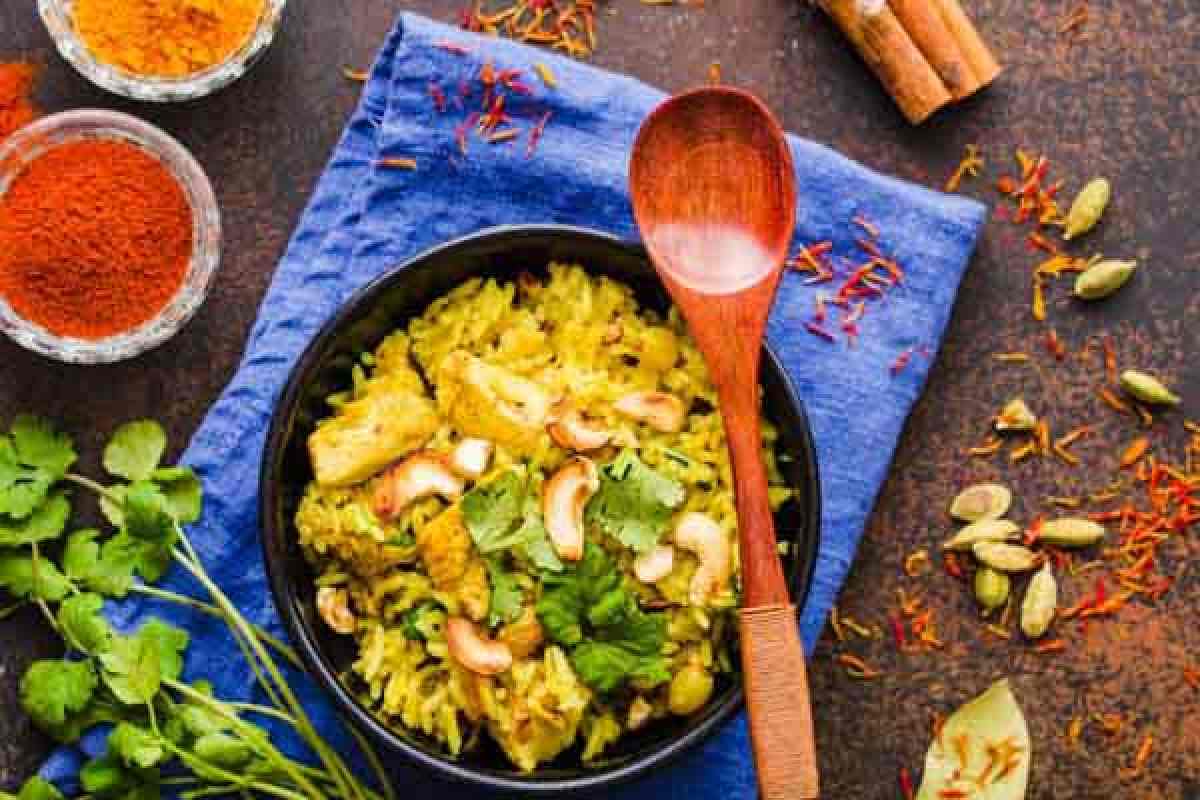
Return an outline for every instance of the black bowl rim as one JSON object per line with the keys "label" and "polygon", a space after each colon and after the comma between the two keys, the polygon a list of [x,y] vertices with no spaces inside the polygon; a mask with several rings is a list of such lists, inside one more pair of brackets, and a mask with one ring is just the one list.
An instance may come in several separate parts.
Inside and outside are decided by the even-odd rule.
{"label": "black bowl rim", "polygon": [[[278,486],[273,477],[288,434],[288,420],[302,390],[301,376],[308,374],[328,341],[365,305],[398,282],[411,267],[482,240],[556,237],[590,239],[650,262],[649,254],[642,244],[588,227],[552,224],[523,224],[489,227],[434,246],[394,266],[349,296],[312,338],[292,368],[274,407],[264,448],[259,477],[259,519],[263,557],[274,604],[309,675],[332,699],[347,720],[412,761],[441,777],[502,791],[547,795],[609,787],[629,781],[655,767],[662,766],[701,743],[727,723],[744,705],[743,689],[736,687],[693,727],[656,750],[611,769],[568,778],[538,779],[503,776],[476,770],[413,746],[373,716],[327,667],[316,642],[290,597],[287,572],[275,559],[270,542],[283,540],[288,531],[275,530],[273,510],[280,500]],[[811,479],[797,490],[803,492],[798,561],[790,589],[798,616],[811,591],[820,543],[821,499],[819,469],[810,421],[796,387],[769,343],[764,342],[764,355],[781,381],[785,397],[801,424],[798,434],[800,452],[790,454],[801,461]]]}

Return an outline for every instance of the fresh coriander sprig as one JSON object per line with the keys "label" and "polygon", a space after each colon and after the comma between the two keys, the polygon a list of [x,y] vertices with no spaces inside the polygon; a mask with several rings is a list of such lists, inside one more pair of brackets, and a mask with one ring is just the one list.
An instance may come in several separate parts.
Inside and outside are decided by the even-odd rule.
{"label": "fresh coriander sprig", "polygon": [[[85,764],[79,779],[89,800],[150,800],[170,786],[185,800],[227,794],[302,799],[381,800],[381,795],[357,779],[340,755],[320,737],[272,654],[297,667],[301,664],[291,648],[247,620],[209,575],[183,527],[201,516],[203,487],[189,468],[160,465],[168,444],[161,426],[150,420],[121,426],[103,451],[104,468],[120,482],[109,485],[70,471],[77,458],[72,441],[43,420],[23,415],[0,438],[0,585],[19,602],[0,609],[0,618],[32,603],[65,642],[67,658],[33,663],[21,682],[21,704],[37,725],[62,743],[74,742],[98,723],[113,724],[106,754]],[[204,682],[188,684],[180,680],[188,633],[154,618],[129,635],[114,632],[101,612],[106,598],[123,598],[133,592],[223,619],[272,705],[221,701]],[[115,531],[107,536],[92,528],[64,535],[71,514],[70,487],[93,493]],[[257,716],[287,723],[316,756],[318,764],[304,764],[278,751],[265,730],[248,718]],[[209,596],[204,600],[154,586],[174,563],[195,578]],[[57,788],[34,777],[15,796],[0,792],[0,800],[62,800]],[[351,729],[378,777],[383,799],[396,797],[378,758],[361,734]]]}

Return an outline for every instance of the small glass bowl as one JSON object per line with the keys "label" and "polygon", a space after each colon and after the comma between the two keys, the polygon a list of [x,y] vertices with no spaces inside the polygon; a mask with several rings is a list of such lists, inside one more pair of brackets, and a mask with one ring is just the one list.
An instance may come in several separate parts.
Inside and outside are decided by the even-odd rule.
{"label": "small glass bowl", "polygon": [[182,145],[160,129],[131,116],[111,111],[79,110],[48,116],[22,129],[0,145],[0,203],[18,175],[39,156],[57,146],[88,139],[117,140],[132,143],[160,161],[179,182],[191,207],[193,218],[193,250],[187,274],[172,300],[153,318],[134,329],[104,339],[87,340],[55,335],[18,314],[0,294],[0,331],[28,350],[62,362],[80,364],[101,364],[127,360],[166,342],[193,317],[206,297],[219,264],[221,252],[221,230],[219,209],[211,184],[201,167]]}
{"label": "small glass bowl", "polygon": [[74,0],[37,0],[40,14],[61,55],[91,82],[111,92],[140,101],[167,103],[187,101],[209,95],[240,79],[260,58],[274,39],[280,25],[287,0],[266,0],[257,28],[248,41],[224,62],[194,74],[179,78],[150,77],[130,73],[96,59],[77,33],[73,20]]}

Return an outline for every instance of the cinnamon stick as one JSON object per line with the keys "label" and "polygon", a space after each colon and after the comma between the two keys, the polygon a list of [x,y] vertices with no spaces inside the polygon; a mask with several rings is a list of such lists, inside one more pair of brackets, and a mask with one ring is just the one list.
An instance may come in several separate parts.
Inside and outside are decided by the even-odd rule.
{"label": "cinnamon stick", "polygon": [[937,7],[947,28],[952,32],[981,86],[986,86],[997,78],[1002,69],[973,23],[963,9],[959,0],[929,0],[930,4]]}
{"label": "cinnamon stick", "polygon": [[818,0],[885,86],[907,118],[916,125],[950,102],[968,97],[989,84],[999,75],[1001,68],[957,0]]}
{"label": "cinnamon stick", "polygon": [[974,93],[982,86],[982,82],[975,74],[954,33],[945,22],[941,10],[928,0],[888,0],[892,10],[916,45],[955,99],[962,99]]}
{"label": "cinnamon stick", "polygon": [[948,89],[913,41],[885,0],[821,0],[822,5],[855,46],[859,53],[880,79],[908,119],[915,124],[921,122],[953,99]]}

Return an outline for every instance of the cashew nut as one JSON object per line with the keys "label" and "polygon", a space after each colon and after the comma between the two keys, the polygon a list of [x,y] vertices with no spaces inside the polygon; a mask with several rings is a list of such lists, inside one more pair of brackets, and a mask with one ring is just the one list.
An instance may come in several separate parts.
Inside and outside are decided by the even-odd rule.
{"label": "cashew nut", "polygon": [[347,590],[330,587],[323,587],[318,590],[316,604],[319,614],[330,629],[339,634],[348,635],[355,632],[357,625],[357,618],[349,608],[349,594]]}
{"label": "cashew nut", "polygon": [[582,558],[584,549],[584,530],[583,515],[586,504],[599,488],[599,475],[595,464],[586,457],[576,456],[567,460],[564,464],[546,483],[543,496],[543,513],[548,534],[559,557],[568,561],[577,561]]}
{"label": "cashew nut", "polygon": [[457,499],[464,491],[464,482],[452,472],[450,466],[444,456],[432,452],[422,451],[409,457],[383,474],[376,486],[373,503],[374,512],[384,519],[393,519],[412,503],[429,496],[439,495],[448,500]]}
{"label": "cashew nut", "polygon": [[653,711],[653,706],[639,695],[631,703],[628,711],[627,726],[629,730],[636,730],[642,727],[650,718]]}
{"label": "cashew nut", "polygon": [[547,426],[547,430],[554,442],[565,449],[580,452],[589,452],[605,446],[611,440],[611,433],[589,426],[581,412],[572,406],[569,401],[562,401],[556,407]]}
{"label": "cashew nut", "polygon": [[649,551],[639,555],[633,562],[633,570],[636,577],[640,582],[648,585],[658,582],[670,574],[674,566],[674,549],[671,545],[662,544]]}
{"label": "cashew nut", "polygon": [[450,459],[451,467],[460,475],[466,478],[477,479],[485,473],[492,458],[494,447],[490,441],[478,438],[464,438],[453,450]]}
{"label": "cashew nut", "polygon": [[450,656],[466,669],[480,675],[495,675],[505,672],[512,666],[513,660],[512,652],[507,644],[486,638],[475,624],[469,620],[461,617],[449,618],[446,624],[446,639]]}
{"label": "cashew nut", "polygon": [[732,572],[732,546],[731,539],[716,521],[704,514],[689,511],[678,518],[674,533],[675,546],[696,554],[699,563],[689,586],[689,603],[694,606],[706,606],[711,599],[728,588]]}
{"label": "cashew nut", "polygon": [[661,392],[637,392],[623,397],[614,404],[614,408],[617,412],[641,422],[659,431],[670,433],[682,431],[686,416],[686,409],[682,400],[673,395]]}

